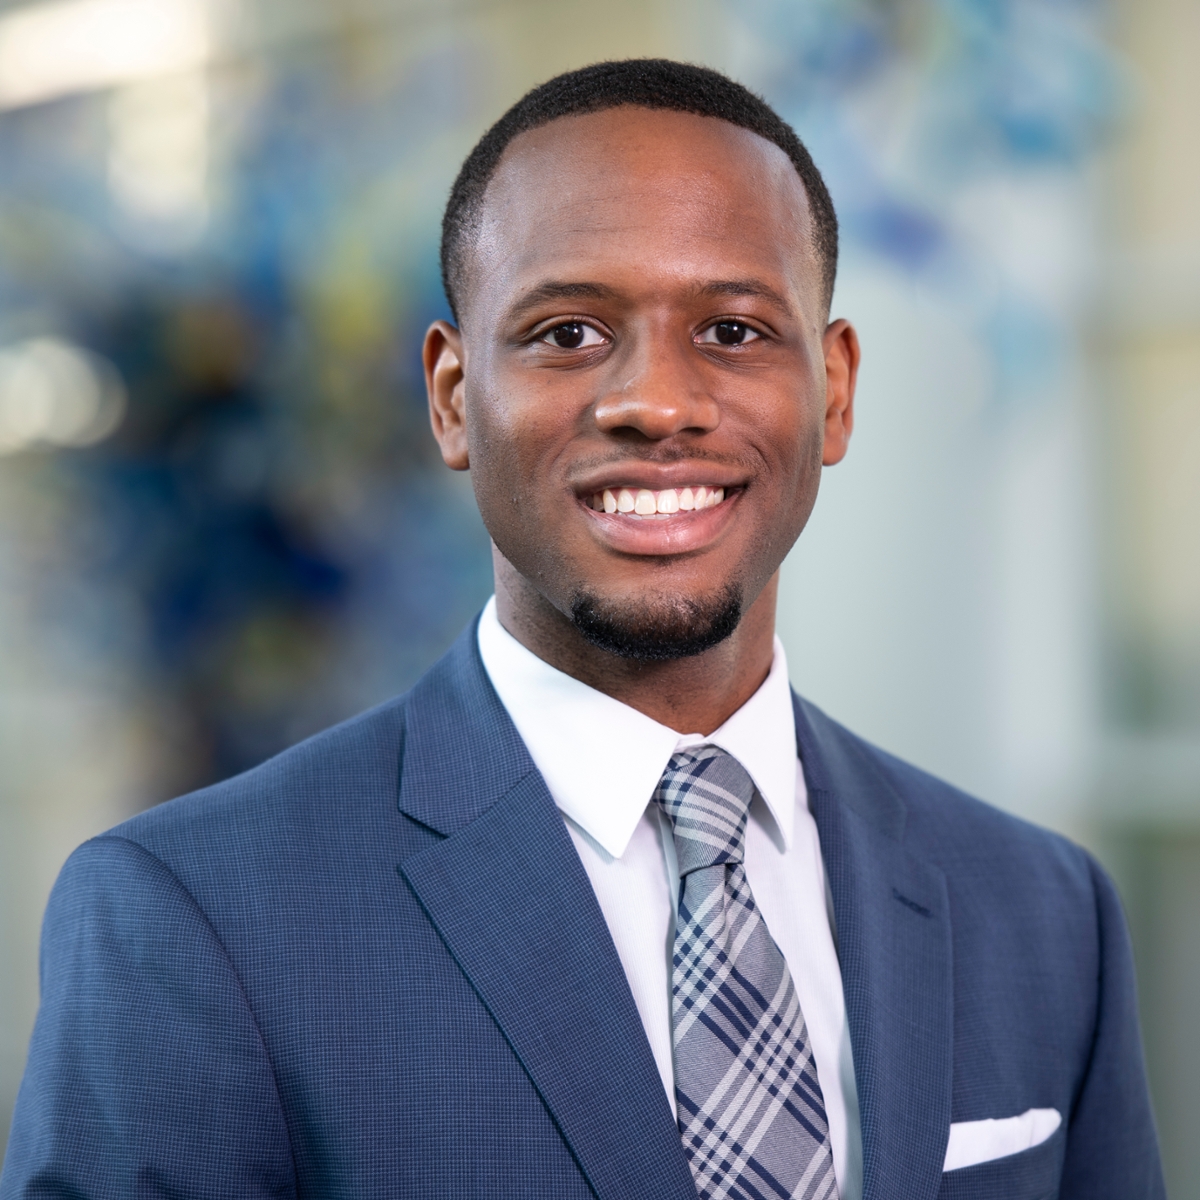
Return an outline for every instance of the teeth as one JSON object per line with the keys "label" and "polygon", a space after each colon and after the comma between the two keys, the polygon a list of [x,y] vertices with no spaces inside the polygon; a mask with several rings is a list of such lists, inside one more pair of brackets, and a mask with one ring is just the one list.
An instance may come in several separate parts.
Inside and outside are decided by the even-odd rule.
{"label": "teeth", "polygon": [[649,489],[625,487],[614,489],[605,489],[589,498],[593,510],[609,513],[633,514],[644,517],[655,515],[672,515],[711,507],[723,501],[725,493],[723,488],[701,486],[655,491]]}

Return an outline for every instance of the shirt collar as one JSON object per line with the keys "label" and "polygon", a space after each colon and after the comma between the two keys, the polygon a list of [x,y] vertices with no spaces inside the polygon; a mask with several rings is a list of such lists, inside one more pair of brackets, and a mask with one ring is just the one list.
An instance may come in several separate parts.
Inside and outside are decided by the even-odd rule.
{"label": "shirt collar", "polygon": [[755,694],[712,735],[682,734],[545,663],[519,642],[498,622],[494,596],[484,608],[478,627],[478,643],[484,667],[559,809],[616,859],[621,857],[672,755],[679,749],[712,742],[736,757],[751,776],[787,847],[791,844],[798,793],[797,748],[786,657],[777,637],[769,676]]}

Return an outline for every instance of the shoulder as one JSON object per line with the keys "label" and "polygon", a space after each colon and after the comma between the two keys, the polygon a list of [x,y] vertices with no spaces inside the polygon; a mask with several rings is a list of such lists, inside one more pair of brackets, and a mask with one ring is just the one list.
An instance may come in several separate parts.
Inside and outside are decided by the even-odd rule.
{"label": "shoulder", "polygon": [[816,734],[823,753],[839,760],[833,767],[845,777],[854,776],[863,789],[889,795],[896,833],[907,851],[941,868],[953,887],[955,880],[981,891],[1021,889],[1029,894],[1067,893],[1088,906],[1093,905],[1096,885],[1108,886],[1105,874],[1085,850],[1057,833],[1006,812],[876,746],[836,722],[810,702],[797,702]]}
{"label": "shoulder", "polygon": [[113,828],[77,851],[64,875],[70,876],[86,862],[93,886],[98,872],[111,874],[117,886],[133,876],[132,864],[149,856],[169,870],[206,913],[222,912],[234,920],[259,920],[262,912],[280,913],[290,906],[314,913],[363,902],[363,887],[390,890],[381,880],[395,877],[396,864],[440,837],[437,828],[401,806],[402,784],[417,762],[438,783],[451,779],[454,794],[476,792],[497,772],[498,701],[489,706],[471,624],[411,690],[304,741],[243,774],[151,808]]}
{"label": "shoulder", "polygon": [[[1071,1033],[1076,1060],[1085,1061],[1098,1016],[1102,981],[1109,976],[1120,988],[1131,984],[1128,938],[1116,891],[1104,871],[1086,851],[1059,834],[999,810],[856,736],[807,703],[799,702],[826,774],[826,790],[814,789],[812,799],[826,862],[832,850],[859,873],[852,886],[886,908],[890,899],[907,905],[902,863],[921,864],[923,877],[944,887],[944,900],[933,890],[919,897],[921,916],[937,916],[944,902],[945,930],[951,942],[954,977],[963,985],[956,995],[956,1023],[966,1039],[995,1039],[995,1020],[1026,1012]],[[846,846],[857,848],[847,859]]]}
{"label": "shoulder", "polygon": [[67,862],[56,886],[56,906],[65,913],[106,893],[122,904],[136,893],[140,909],[156,895],[165,906],[195,906],[217,925],[259,923],[269,914],[344,903],[365,870],[384,875],[423,834],[398,811],[397,798],[408,696],[401,696],[308,739],[242,775],[150,808],[82,845]]}
{"label": "shoulder", "polygon": [[[147,810],[79,847],[65,864],[51,896],[44,927],[43,962],[58,963],[55,972],[76,971],[80,957],[114,946],[116,956],[178,961],[180,971],[219,960],[249,987],[255,979],[267,991],[283,989],[286,976],[339,953],[339,949],[390,928],[393,951],[419,924],[396,865],[438,839],[436,834],[405,815],[397,803],[408,700],[402,696],[303,742],[242,775]],[[144,955],[130,947],[158,947]]]}
{"label": "shoulder", "polygon": [[367,817],[389,793],[394,808],[399,764],[403,747],[407,694],[388,701],[301,742],[248,771],[214,785],[155,806],[115,827],[104,836],[123,838],[155,852],[186,844],[198,846],[215,840],[233,846],[267,827],[277,839],[286,830],[325,824],[333,817],[339,823]]}

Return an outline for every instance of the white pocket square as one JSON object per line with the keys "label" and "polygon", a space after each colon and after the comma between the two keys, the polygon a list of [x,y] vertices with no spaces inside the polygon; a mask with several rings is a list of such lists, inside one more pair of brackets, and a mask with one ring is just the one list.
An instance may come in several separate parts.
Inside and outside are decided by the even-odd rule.
{"label": "white pocket square", "polygon": [[1055,1108],[1032,1109],[1013,1117],[954,1123],[950,1124],[949,1139],[944,1166],[944,1172],[975,1165],[1004,1157],[1035,1147],[1050,1138],[1061,1124],[1061,1115]]}

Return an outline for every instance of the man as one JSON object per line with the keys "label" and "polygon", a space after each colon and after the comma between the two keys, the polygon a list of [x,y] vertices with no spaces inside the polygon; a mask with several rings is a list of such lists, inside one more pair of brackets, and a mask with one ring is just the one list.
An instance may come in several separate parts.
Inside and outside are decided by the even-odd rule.
{"label": "man", "polygon": [[436,322],[424,346],[433,428],[448,466],[468,470],[495,547],[496,600],[412,692],[228,782],[139,816],[75,852],[55,889],[44,927],[43,997],[0,1193],[15,1196],[691,1197],[932,1200],[936,1197],[1162,1197],[1163,1191],[1140,1051],[1127,936],[1111,883],[1080,849],[974,801],[864,743],[791,693],[773,626],[778,566],[809,518],[822,469],[846,453],[859,351],[853,328],[827,318],[836,262],[836,219],[822,180],[792,131],[760,100],[716,73],[658,60],[600,65],[553,80],[521,100],[475,147],[451,193],[443,231],[443,274],[458,326]]}

